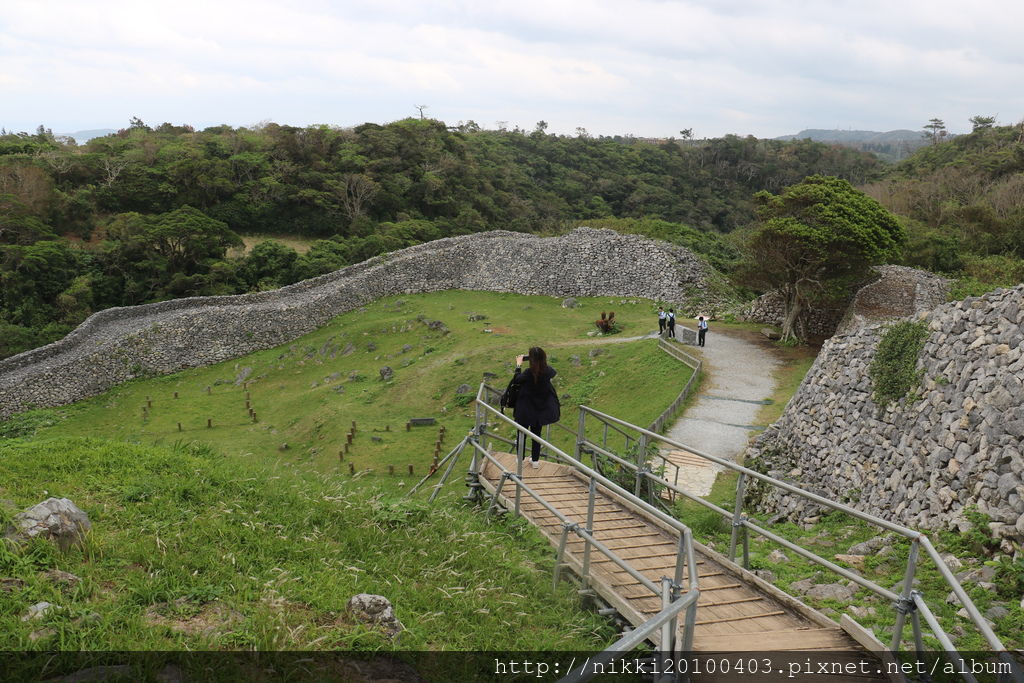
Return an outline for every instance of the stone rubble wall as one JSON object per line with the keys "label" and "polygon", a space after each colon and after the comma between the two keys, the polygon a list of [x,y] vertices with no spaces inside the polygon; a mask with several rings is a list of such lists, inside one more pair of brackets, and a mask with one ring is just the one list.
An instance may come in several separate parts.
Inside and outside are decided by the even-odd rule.
{"label": "stone rubble wall", "polygon": [[[1010,549],[1024,538],[1024,291],[1024,285],[937,307],[913,317],[926,323],[929,334],[916,365],[923,375],[915,398],[904,398],[883,409],[873,401],[869,368],[886,323],[872,323],[829,339],[781,418],[756,440],[746,455],[748,464],[768,473],[857,508],[910,527],[925,529],[968,528],[963,511],[972,505],[991,518],[991,533]],[[751,490],[749,502],[762,511],[805,523],[821,511],[803,500],[759,485]]]}
{"label": "stone rubble wall", "polygon": [[344,269],[269,292],[232,296],[196,297],[131,307],[108,309],[94,314],[62,340],[0,361],[0,419],[31,408],[63,405],[100,393],[113,386],[136,377],[168,374],[187,368],[205,366],[282,344],[322,326],[333,318],[384,296],[458,289],[547,295],[560,297],[591,296],[640,297],[685,305],[691,296],[708,297],[710,268],[688,249],[634,235],[622,235],[610,230],[579,228],[565,236],[546,238],[502,230],[438,240],[383,255]]}
{"label": "stone rubble wall", "polygon": [[[946,301],[949,289],[949,280],[928,272],[903,266],[883,265],[872,267],[873,275],[867,283],[859,288],[854,296],[835,307],[813,312],[808,322],[808,333],[813,336],[824,338],[853,331],[856,327],[875,321],[907,316],[933,309]],[[780,326],[783,320],[784,308],[781,296],[776,290],[760,296],[738,312],[741,317],[752,322]]]}

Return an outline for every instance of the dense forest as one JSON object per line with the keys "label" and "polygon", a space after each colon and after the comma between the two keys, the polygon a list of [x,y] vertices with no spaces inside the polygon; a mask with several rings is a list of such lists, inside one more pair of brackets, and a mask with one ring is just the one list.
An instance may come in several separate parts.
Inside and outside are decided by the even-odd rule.
{"label": "dense forest", "polygon": [[[1018,128],[988,128],[928,147],[893,168],[867,153],[805,140],[785,141],[733,136],[707,140],[640,141],[631,137],[553,136],[540,121],[534,130],[483,130],[471,122],[453,127],[433,119],[410,119],[345,129],[328,126],[294,127],[269,123],[253,128],[212,127],[201,131],[166,123],[154,128],[135,118],[127,128],[80,146],[41,127],[34,133],[0,133],[0,357],[58,339],[96,310],[186,296],[239,293],[278,287],[386,252],[437,238],[495,229],[555,235],[583,222],[668,239],[695,249],[727,272],[738,257],[732,237],[755,221],[754,193],[777,192],[813,174],[837,176],[863,188],[907,221],[911,243],[907,263],[940,271],[980,276],[997,264],[1000,279],[1020,277],[1024,151]],[[305,254],[270,239],[243,254],[240,235],[298,235],[312,242]]]}

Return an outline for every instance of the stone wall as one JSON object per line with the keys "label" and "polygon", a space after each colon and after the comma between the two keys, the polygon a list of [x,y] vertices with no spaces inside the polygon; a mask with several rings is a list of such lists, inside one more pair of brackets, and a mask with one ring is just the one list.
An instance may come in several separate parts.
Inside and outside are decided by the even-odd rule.
{"label": "stone wall", "polygon": [[[883,265],[872,267],[872,274],[866,283],[858,289],[855,295],[832,307],[813,312],[807,321],[807,332],[813,337],[829,338],[834,334],[843,334],[869,322],[907,316],[930,310],[946,301],[949,289],[949,280],[928,272],[902,266]],[[776,290],[759,297],[742,308],[738,313],[741,318],[753,322],[778,326],[782,324],[784,311],[782,297]]]}
{"label": "stone wall", "polygon": [[[776,476],[898,523],[917,528],[965,528],[964,507],[975,506],[992,519],[991,532],[1009,548],[1024,541],[1024,290],[1023,286],[940,306],[914,317],[927,323],[929,334],[916,366],[922,374],[916,398],[906,398],[882,408],[874,402],[868,369],[886,324],[869,324],[828,341],[781,418],[755,441],[747,455],[749,463]],[[756,489],[750,500],[764,512],[779,514],[798,521],[819,513],[798,499]]]}
{"label": "stone wall", "polygon": [[545,238],[502,230],[434,241],[377,257],[360,264],[270,292],[236,296],[188,298],[134,307],[108,309],[93,315],[61,341],[0,361],[0,419],[32,407],[63,405],[96,394],[131,378],[171,373],[186,368],[212,364],[284,343],[322,326],[336,316],[384,296],[455,289],[541,294],[561,297],[602,295],[640,297],[686,305],[688,294],[707,297],[709,271],[705,263],[685,248],[613,231],[581,228],[561,237]]}

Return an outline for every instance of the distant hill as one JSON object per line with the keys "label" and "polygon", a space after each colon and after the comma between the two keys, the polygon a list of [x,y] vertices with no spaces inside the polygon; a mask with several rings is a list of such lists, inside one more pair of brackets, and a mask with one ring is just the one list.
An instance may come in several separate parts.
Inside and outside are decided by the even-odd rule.
{"label": "distant hill", "polygon": [[796,134],[781,136],[774,139],[785,141],[808,139],[819,142],[841,145],[872,153],[887,161],[898,161],[909,156],[912,152],[928,143],[923,132],[903,129],[885,132],[849,130],[806,129]]}
{"label": "distant hill", "polygon": [[84,130],[66,134],[66,136],[75,139],[76,143],[83,144],[94,138],[106,136],[115,133],[117,129],[93,129],[91,130]]}

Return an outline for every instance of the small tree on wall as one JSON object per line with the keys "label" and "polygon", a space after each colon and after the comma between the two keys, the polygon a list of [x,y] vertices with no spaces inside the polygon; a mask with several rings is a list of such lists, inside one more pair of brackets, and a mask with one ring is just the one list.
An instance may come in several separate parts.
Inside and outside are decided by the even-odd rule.
{"label": "small tree on wall", "polygon": [[763,191],[755,194],[760,222],[746,236],[743,245],[743,259],[737,271],[740,280],[755,289],[780,291],[784,304],[782,340],[789,341],[801,338],[798,328],[803,319],[827,300],[841,298],[866,275],[870,266],[895,257],[905,238],[903,229],[897,218],[874,200],[839,178],[814,175],[776,195]]}

